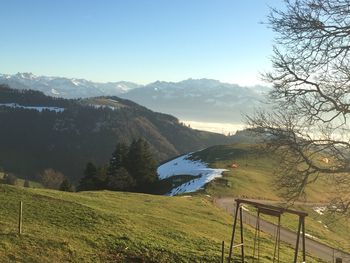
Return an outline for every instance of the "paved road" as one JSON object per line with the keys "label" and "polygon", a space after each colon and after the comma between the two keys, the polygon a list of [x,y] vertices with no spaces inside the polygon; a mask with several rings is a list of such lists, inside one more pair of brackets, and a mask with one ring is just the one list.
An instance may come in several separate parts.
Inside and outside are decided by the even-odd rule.
{"label": "paved road", "polygon": [[[350,263],[350,254],[346,253],[323,244],[309,238],[306,238],[306,252],[307,252],[325,261],[335,263],[335,258],[341,258],[343,263]],[[214,200],[214,204],[224,209],[228,212],[233,215],[235,206],[234,198],[220,198]],[[297,237],[295,233],[287,229],[282,227],[281,230],[281,240],[292,245],[294,248],[295,246]],[[272,235],[275,235],[276,225],[273,224],[264,220],[260,219],[260,227],[261,231],[265,232]],[[256,217],[250,214],[243,211],[243,222],[254,227],[256,226]],[[270,204],[275,202],[264,201],[264,203],[268,203]],[[314,206],[317,204],[307,204]]]}

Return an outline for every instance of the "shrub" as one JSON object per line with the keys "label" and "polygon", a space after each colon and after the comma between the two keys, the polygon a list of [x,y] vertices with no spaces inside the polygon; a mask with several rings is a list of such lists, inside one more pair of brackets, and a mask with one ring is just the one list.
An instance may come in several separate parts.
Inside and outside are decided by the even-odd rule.
{"label": "shrub", "polygon": [[30,187],[30,184],[28,179],[25,179],[23,186],[26,187]]}
{"label": "shrub", "polygon": [[5,174],[4,179],[4,183],[7,184],[12,185],[16,185],[17,179],[17,177],[15,175],[11,174]]}
{"label": "shrub", "polygon": [[70,181],[69,182],[68,178],[65,178],[61,184],[59,190],[62,191],[70,192],[74,192],[74,188]]}

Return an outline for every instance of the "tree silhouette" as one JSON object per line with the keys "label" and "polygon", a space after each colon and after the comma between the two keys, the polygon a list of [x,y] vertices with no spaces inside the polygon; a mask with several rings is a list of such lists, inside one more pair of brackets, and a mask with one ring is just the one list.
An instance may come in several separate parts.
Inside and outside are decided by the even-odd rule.
{"label": "tree silhouette", "polygon": [[95,190],[102,189],[101,185],[104,183],[99,179],[98,175],[98,171],[96,167],[92,162],[88,162],[84,171],[84,177],[82,178],[78,187],[79,192],[80,191]]}
{"label": "tree silhouette", "polygon": [[108,171],[108,176],[113,176],[113,175],[119,168],[127,166],[126,165],[126,161],[128,155],[129,149],[129,147],[124,143],[118,143],[116,146],[116,147],[109,162]]}
{"label": "tree silhouette", "polygon": [[133,191],[136,183],[135,181],[129,173],[124,167],[120,167],[114,171],[114,173],[109,176],[108,177],[107,186],[109,190],[120,191]]}
{"label": "tree silhouette", "polygon": [[135,140],[131,143],[128,155],[127,162],[127,167],[126,167],[130,174],[135,180],[137,189],[142,192],[146,192],[149,185],[153,183],[157,180],[157,165],[155,160],[150,150],[149,144],[145,140],[141,139]]}
{"label": "tree silhouette", "polygon": [[65,178],[61,184],[59,190],[62,191],[70,192],[74,192],[74,188],[73,186],[67,177],[65,177]]}
{"label": "tree silhouette", "polygon": [[[337,211],[346,212],[350,206],[349,193],[350,180],[348,174],[350,170],[350,140],[349,125],[347,121],[350,111],[350,58],[348,54],[350,47],[350,17],[349,0],[286,0],[284,10],[272,9],[268,19],[268,24],[277,34],[272,61],[273,71],[263,75],[267,81],[274,85],[269,95],[274,110],[270,112],[259,111],[255,116],[248,116],[248,124],[257,131],[265,136],[267,145],[270,149],[277,150],[281,160],[278,183],[285,191],[287,198],[294,199],[303,194],[307,185],[323,177],[331,181],[330,186],[340,195],[333,200]],[[323,158],[328,158],[329,162],[319,161]]]}

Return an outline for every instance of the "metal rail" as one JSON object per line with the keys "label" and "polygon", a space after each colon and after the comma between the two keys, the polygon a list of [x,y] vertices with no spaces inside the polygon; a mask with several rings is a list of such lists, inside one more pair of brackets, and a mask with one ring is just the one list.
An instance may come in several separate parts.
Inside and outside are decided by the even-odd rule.
{"label": "metal rail", "polygon": [[[274,216],[280,218],[285,213],[293,214],[299,216],[299,221],[296,244],[294,251],[294,258],[293,263],[297,263],[299,250],[300,236],[302,241],[302,261],[304,262],[306,261],[305,238],[305,218],[309,214],[303,211],[294,210],[278,206],[275,206],[258,202],[253,201],[244,199],[235,199],[236,205],[233,227],[231,240],[229,254],[228,263],[230,263],[233,255],[233,248],[237,247],[241,247],[241,262],[244,263],[244,257],[245,259],[244,250],[243,223],[242,208],[242,204],[252,205],[257,209],[258,215],[263,214]],[[234,240],[237,222],[238,216],[239,214],[240,226],[240,235],[241,243],[234,246]],[[260,249],[258,244],[258,250]],[[260,232],[260,229],[257,230]]]}

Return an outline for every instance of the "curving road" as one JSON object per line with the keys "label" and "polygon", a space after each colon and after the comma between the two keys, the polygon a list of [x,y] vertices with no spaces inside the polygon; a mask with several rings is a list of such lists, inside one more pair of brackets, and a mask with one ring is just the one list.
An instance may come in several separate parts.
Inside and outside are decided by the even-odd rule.
{"label": "curving road", "polygon": [[[342,259],[342,263],[350,263],[350,254],[336,249],[311,239],[306,237],[306,252],[315,256],[325,261],[335,263],[337,258]],[[235,203],[234,198],[218,198],[214,200],[214,204],[226,210],[230,214],[234,215],[235,207]],[[287,229],[282,227],[280,232],[281,236],[281,240],[292,245],[294,247],[296,243],[297,234]],[[261,231],[269,234],[274,235],[276,230],[276,225],[273,224],[264,220],[260,219],[260,227]],[[257,218],[250,214],[243,211],[243,222],[254,227],[256,226],[256,222]],[[274,204],[278,202],[270,201],[264,201],[264,203]],[[315,204],[307,204],[313,206],[317,204]],[[258,201],[257,199],[253,201]]]}

